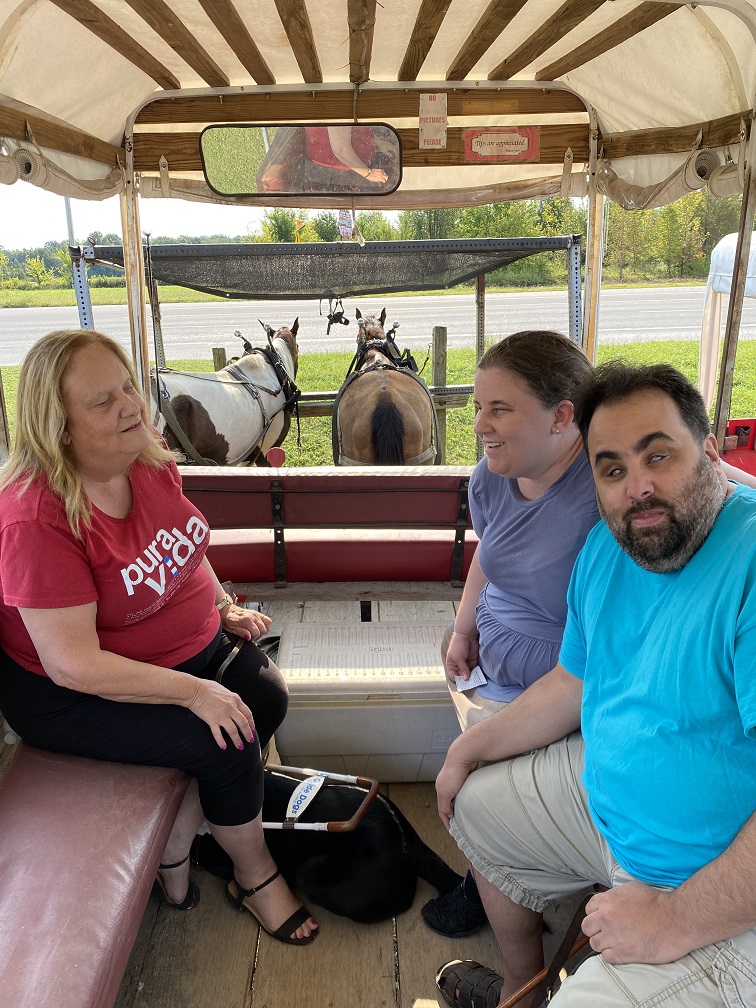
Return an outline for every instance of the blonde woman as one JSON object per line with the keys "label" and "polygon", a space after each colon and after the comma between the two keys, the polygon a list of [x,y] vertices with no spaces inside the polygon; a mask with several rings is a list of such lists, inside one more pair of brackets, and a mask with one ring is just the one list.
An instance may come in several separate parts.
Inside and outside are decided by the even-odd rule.
{"label": "blonde woman", "polygon": [[[287,692],[282,675],[253,642],[269,627],[268,617],[238,607],[227,597],[205,555],[209,531],[202,514],[185,499],[173,457],[148,422],[131,361],[115,341],[93,330],[54,331],[38,341],[26,356],[19,381],[15,446],[0,473],[0,707],[14,730],[30,743],[55,751],[115,761],[176,767],[194,777],[163,856],[158,883],[164,900],[178,909],[191,909],[199,900],[198,888],[189,878],[189,846],[203,818],[235,864],[235,879],[229,885],[228,900],[237,908],[250,911],[272,937],[290,944],[307,945],[317,934],[317,923],[291,893],[266,848],[261,825],[263,771],[260,752],[286,714]],[[215,675],[239,636],[246,641],[218,684]]]}

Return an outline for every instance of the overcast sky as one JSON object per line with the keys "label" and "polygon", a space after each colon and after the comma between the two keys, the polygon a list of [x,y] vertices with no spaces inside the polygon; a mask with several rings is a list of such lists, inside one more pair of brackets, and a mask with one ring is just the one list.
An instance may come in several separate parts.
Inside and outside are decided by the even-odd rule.
{"label": "overcast sky", "polygon": [[[0,248],[11,250],[37,248],[49,241],[68,241],[64,198],[19,180],[11,186],[0,184]],[[150,199],[140,201],[141,228],[155,236],[177,237],[222,234],[241,236],[258,229],[264,209],[203,204],[174,199]],[[83,243],[93,231],[121,234],[120,205],[118,196],[104,201],[71,200],[74,236],[77,243]]]}

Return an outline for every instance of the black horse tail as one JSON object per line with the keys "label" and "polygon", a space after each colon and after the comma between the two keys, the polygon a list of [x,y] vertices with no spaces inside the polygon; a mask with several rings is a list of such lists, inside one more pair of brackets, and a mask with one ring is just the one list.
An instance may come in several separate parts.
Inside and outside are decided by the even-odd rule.
{"label": "black horse tail", "polygon": [[371,435],[374,463],[378,465],[403,465],[403,451],[404,423],[400,412],[392,401],[388,400],[379,402],[373,413]]}

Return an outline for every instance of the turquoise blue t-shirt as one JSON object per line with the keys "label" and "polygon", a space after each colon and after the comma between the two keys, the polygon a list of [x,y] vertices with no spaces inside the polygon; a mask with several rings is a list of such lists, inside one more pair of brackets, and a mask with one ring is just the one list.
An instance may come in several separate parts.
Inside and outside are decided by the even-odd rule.
{"label": "turquoise blue t-shirt", "polygon": [[660,575],[643,570],[621,550],[603,521],[591,533],[576,563],[568,595],[569,613],[559,660],[568,671],[584,681],[581,724],[586,746],[585,784],[592,814],[619,864],[635,877],[650,884],[677,886],[724,851],[756,808],[756,491],[740,486],[728,498],[705,543],[680,572]]}

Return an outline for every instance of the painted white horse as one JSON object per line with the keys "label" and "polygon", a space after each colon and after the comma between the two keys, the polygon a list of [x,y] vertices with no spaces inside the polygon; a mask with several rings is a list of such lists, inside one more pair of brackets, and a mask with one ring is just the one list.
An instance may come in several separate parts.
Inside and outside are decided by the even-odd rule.
{"label": "painted white horse", "polygon": [[294,382],[298,366],[297,319],[290,328],[283,327],[276,330],[261,322],[268,335],[268,346],[253,349],[218,372],[186,372],[163,368],[151,371],[153,405],[156,409],[155,426],[160,430],[170,447],[184,453],[185,457],[201,464],[242,465],[254,463],[266,466],[265,455],[269,449],[281,444],[289,430],[291,413],[300,393]]}

